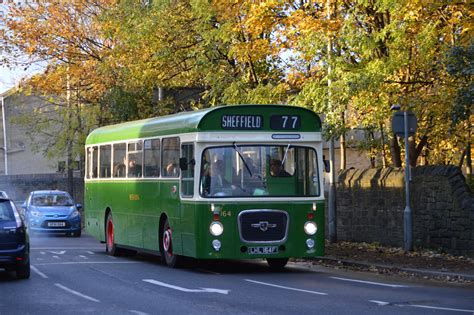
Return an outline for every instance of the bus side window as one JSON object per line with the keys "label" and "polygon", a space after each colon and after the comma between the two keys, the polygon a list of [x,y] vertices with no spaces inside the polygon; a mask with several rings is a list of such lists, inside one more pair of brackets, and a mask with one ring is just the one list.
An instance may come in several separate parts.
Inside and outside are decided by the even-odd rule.
{"label": "bus side window", "polygon": [[179,142],[179,137],[174,137],[172,138],[164,138],[162,144],[162,173],[163,177],[171,177],[175,178],[179,177],[179,149],[180,151]]}
{"label": "bus side window", "polygon": [[97,178],[98,176],[98,148],[99,147],[96,146],[92,147],[92,161],[91,178]]}
{"label": "bus side window", "polygon": [[124,143],[117,143],[113,145],[113,177],[116,178],[122,178],[126,176],[126,144]]}
{"label": "bus side window", "polygon": [[138,178],[142,177],[143,172],[142,168],[143,164],[143,158],[142,141],[140,140],[136,142],[129,142],[128,145],[128,162],[127,167],[128,177],[133,177]]}
{"label": "bus side window", "polygon": [[151,139],[144,141],[144,177],[160,177],[160,139]]}
{"label": "bus side window", "polygon": [[111,176],[111,145],[101,145],[100,148],[100,156],[99,173],[99,177],[102,178],[110,178]]}

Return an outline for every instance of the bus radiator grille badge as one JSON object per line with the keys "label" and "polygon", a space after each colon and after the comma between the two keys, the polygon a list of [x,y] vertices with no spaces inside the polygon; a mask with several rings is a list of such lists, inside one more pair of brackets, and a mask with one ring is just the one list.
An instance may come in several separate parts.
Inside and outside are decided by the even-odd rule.
{"label": "bus radiator grille badge", "polygon": [[270,228],[276,228],[277,226],[277,224],[272,224],[267,221],[261,221],[258,223],[251,224],[251,227],[255,228],[259,228],[260,230],[264,232],[268,230]]}

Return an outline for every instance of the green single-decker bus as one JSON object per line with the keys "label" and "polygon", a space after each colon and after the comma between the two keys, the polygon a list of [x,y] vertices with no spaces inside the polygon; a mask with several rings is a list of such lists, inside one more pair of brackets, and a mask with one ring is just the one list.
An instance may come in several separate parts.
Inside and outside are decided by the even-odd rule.
{"label": "green single-decker bus", "polygon": [[305,108],[286,105],[229,105],[101,127],[91,132],[86,140],[85,205],[85,224],[88,233],[106,244],[106,253],[117,256],[126,249],[159,254],[168,267],[176,267],[187,257],[202,259],[266,259],[271,268],[283,268],[290,258],[307,258],[324,255],[324,206],[321,120],[317,114]]}

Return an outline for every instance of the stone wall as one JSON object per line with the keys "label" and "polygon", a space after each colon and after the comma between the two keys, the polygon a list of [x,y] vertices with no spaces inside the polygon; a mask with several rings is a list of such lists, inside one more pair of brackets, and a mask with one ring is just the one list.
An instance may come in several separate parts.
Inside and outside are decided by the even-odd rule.
{"label": "stone wall", "polygon": [[[35,174],[31,175],[18,175],[0,176],[0,190],[5,191],[13,201],[19,205],[21,205],[26,199],[31,191],[36,190],[44,190],[55,189],[67,191],[67,176],[63,174]],[[74,180],[74,195],[73,197],[76,202],[83,204],[83,197],[84,185],[83,178],[76,177]]]}
{"label": "stone wall", "polygon": [[[469,189],[459,168],[451,166],[428,166],[413,168],[411,186],[411,205],[413,213],[413,238],[415,246],[427,248],[441,248],[448,252],[465,255],[474,256],[474,198],[472,193]],[[403,247],[403,213],[405,206],[404,175],[403,169],[389,169],[371,169],[361,170],[351,169],[343,171],[339,174],[339,182],[337,188],[337,226],[338,240],[362,242],[378,242],[383,245]]]}

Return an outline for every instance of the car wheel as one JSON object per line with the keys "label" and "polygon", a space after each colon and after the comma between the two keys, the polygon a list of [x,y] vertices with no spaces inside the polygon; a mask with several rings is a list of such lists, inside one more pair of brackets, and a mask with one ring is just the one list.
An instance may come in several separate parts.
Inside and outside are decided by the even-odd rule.
{"label": "car wheel", "polygon": [[16,277],[19,279],[26,279],[30,278],[30,264],[29,259],[27,263],[28,264],[17,266],[16,269]]}
{"label": "car wheel", "polygon": [[73,233],[72,235],[75,237],[81,237],[81,232],[83,231],[80,230],[78,231]]}
{"label": "car wheel", "polygon": [[120,256],[121,252],[120,250],[115,243],[115,227],[113,222],[113,218],[111,213],[109,213],[107,217],[106,226],[106,253],[112,256]]}
{"label": "car wheel", "polygon": [[289,259],[287,258],[266,258],[267,262],[270,268],[274,270],[280,270],[284,269]]}
{"label": "car wheel", "polygon": [[181,266],[184,258],[180,256],[173,253],[172,232],[168,219],[166,219],[162,227],[161,232],[162,230],[161,244],[160,248],[162,260],[167,266],[172,268],[176,268]]}

